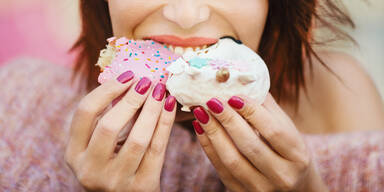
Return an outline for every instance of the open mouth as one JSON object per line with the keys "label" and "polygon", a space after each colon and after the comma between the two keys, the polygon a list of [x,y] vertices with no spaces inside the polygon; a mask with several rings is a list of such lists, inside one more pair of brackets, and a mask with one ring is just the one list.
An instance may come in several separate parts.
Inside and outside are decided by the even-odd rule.
{"label": "open mouth", "polygon": [[171,35],[160,35],[158,36],[153,36],[142,38],[145,40],[152,40],[164,45],[171,51],[178,55],[182,55],[187,52],[203,50],[217,43],[218,39],[210,38],[199,37],[183,38]]}
{"label": "open mouth", "polygon": [[[199,51],[208,48],[217,43],[219,39],[200,37],[185,38],[181,38],[176,36],[170,35],[161,35],[157,36],[153,36],[142,38],[145,40],[152,40],[164,45],[171,51],[178,55],[182,55],[187,52],[195,51]],[[220,38],[220,39],[224,39],[226,38],[231,39],[235,42],[239,44],[242,44],[242,42],[234,37],[232,36],[224,36]]]}

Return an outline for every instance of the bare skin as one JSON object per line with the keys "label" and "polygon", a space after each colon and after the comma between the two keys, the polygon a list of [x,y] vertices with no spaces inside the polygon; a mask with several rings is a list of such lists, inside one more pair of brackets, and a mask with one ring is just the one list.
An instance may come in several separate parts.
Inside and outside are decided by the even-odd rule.
{"label": "bare skin", "polygon": [[[324,53],[320,55],[327,64],[341,78],[342,83],[317,62],[314,63],[314,76],[309,78],[307,70],[308,97],[300,97],[298,113],[294,112],[294,103],[288,100],[278,105],[270,95],[264,104],[260,105],[248,98],[240,96],[245,105],[239,110],[228,105],[226,101],[220,101],[223,108],[221,113],[207,108],[203,110],[209,120],[196,116],[198,121],[193,124],[201,127],[198,139],[226,187],[233,191],[328,191],[314,167],[306,146],[299,133],[330,133],[357,130],[384,128],[384,115],[382,102],[370,79],[351,57],[338,53]],[[168,112],[163,111],[163,102],[156,102],[148,93],[140,96],[131,88],[130,83],[121,85],[115,79],[97,88],[84,97],[73,119],[71,139],[67,148],[66,159],[81,183],[89,190],[114,191],[159,191],[160,175],[170,131],[175,119],[175,110]],[[133,0],[109,0],[109,5],[114,35],[137,39],[142,39],[147,36],[168,34],[186,38],[195,36],[214,38],[230,35],[238,39],[257,52],[268,11],[268,0],[205,0],[155,0],[151,1]],[[118,153],[113,153],[117,140],[117,135],[127,122],[134,120],[134,114],[143,107],[126,141]],[[106,105],[125,91],[129,91],[118,104],[110,109]],[[178,113],[177,121],[191,119],[191,114],[185,115]],[[118,110],[126,111],[117,113]]]}
{"label": "bare skin", "polygon": [[347,54],[336,52],[319,52],[321,58],[340,79],[326,69],[318,61],[314,62],[313,77],[309,77],[309,71],[306,72],[306,77],[308,84],[308,96],[301,90],[302,97],[299,101],[299,107],[296,113],[292,103],[282,103],[281,106],[289,115],[299,130],[304,133],[334,133],[364,130],[376,130],[384,128],[384,107],[383,102],[373,82],[369,76],[362,68],[357,60]]}

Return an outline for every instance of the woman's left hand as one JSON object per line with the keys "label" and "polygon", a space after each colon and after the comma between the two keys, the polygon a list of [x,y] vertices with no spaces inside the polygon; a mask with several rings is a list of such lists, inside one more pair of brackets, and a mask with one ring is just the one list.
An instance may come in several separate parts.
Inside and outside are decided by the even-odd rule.
{"label": "woman's left hand", "polygon": [[193,122],[199,140],[205,152],[216,169],[220,178],[227,188],[234,191],[327,191],[326,186],[322,182],[320,177],[315,170],[305,144],[299,132],[291,120],[269,94],[264,104],[260,105],[251,99],[244,97],[242,98],[234,96],[226,103],[214,98],[207,102],[209,114],[201,107],[196,108],[193,112],[198,121]]}

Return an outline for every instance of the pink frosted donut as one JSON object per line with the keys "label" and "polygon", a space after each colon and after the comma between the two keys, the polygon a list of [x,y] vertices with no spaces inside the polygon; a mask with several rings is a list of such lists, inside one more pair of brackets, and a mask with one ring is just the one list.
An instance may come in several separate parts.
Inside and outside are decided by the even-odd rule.
{"label": "pink frosted donut", "polygon": [[166,83],[169,75],[168,71],[166,69],[171,63],[180,57],[172,52],[165,46],[151,40],[130,40],[124,37],[117,39],[113,37],[108,39],[108,43],[107,48],[101,51],[99,59],[96,65],[100,67],[102,72],[100,74],[97,81],[102,84],[108,80],[117,77],[124,72],[130,70],[134,72],[136,77],[148,77],[155,81]]}

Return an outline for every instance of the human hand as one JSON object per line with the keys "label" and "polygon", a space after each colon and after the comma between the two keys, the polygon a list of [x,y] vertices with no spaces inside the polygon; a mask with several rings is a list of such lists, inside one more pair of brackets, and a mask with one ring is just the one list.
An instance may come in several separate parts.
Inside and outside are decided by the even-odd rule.
{"label": "human hand", "polygon": [[[119,76],[116,80],[111,80],[99,86],[81,100],[72,120],[70,137],[65,156],[67,162],[80,182],[87,190],[94,191],[160,191],[160,176],[170,132],[175,118],[175,97],[169,96],[164,102],[165,84],[159,84],[153,89],[152,96],[147,96],[152,89],[151,82],[148,78],[142,78],[137,84],[132,72],[128,71]],[[115,152],[118,136],[120,132],[134,116],[141,107],[143,107],[125,142],[117,153]],[[110,110],[106,109],[112,101],[127,92]]]}
{"label": "human hand", "polygon": [[214,98],[206,103],[209,109],[208,113],[201,107],[195,108],[194,115],[199,120],[193,122],[199,141],[205,152],[216,169],[219,176],[227,188],[233,191],[325,191],[328,190],[315,170],[305,144],[294,124],[291,120],[273,99],[271,95],[268,95],[266,100],[262,106],[251,99],[245,97],[241,98],[236,96],[231,98],[228,103],[224,103]]}

